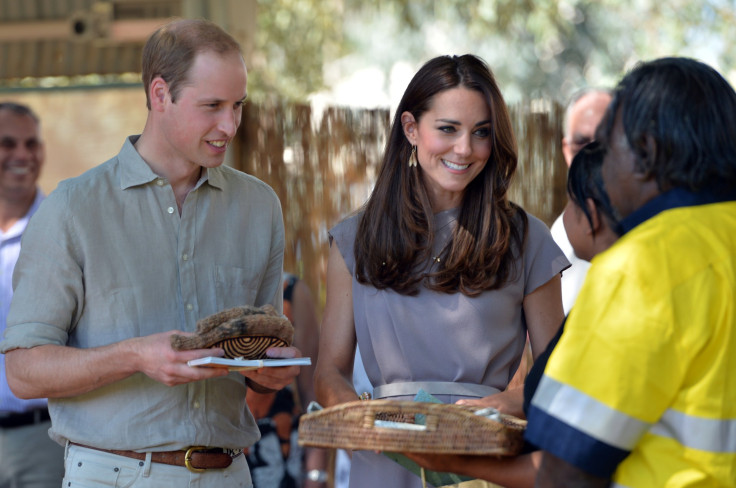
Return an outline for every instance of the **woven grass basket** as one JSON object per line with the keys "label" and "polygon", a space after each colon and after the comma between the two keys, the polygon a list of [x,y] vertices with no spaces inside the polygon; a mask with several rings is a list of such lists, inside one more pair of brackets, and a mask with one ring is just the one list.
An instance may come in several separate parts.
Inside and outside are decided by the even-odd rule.
{"label": "woven grass basket", "polygon": [[422,452],[426,453],[513,456],[521,452],[526,421],[507,415],[500,414],[497,421],[474,413],[482,408],[475,406],[391,400],[370,400],[349,402],[304,415],[300,418],[298,443],[303,446],[396,452]]}

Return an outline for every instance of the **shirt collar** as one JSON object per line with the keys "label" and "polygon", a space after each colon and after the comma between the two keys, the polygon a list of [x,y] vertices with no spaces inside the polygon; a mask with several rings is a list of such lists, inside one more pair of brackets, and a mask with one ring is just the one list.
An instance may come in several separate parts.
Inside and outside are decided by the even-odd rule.
{"label": "shirt collar", "polygon": [[[141,135],[134,135],[127,137],[117,158],[122,162],[120,173],[121,188],[124,189],[147,184],[159,178],[150,167],[143,159],[137,151],[134,145]],[[197,188],[206,182],[212,186],[221,189],[224,183],[224,176],[220,167],[215,168],[204,168],[201,176],[194,188]]]}
{"label": "shirt collar", "polygon": [[731,188],[720,191],[712,191],[708,189],[698,192],[694,192],[680,187],[676,187],[659,195],[642,206],[620,221],[616,230],[620,237],[640,224],[666,210],[677,208],[710,204],[736,200],[736,188]]}

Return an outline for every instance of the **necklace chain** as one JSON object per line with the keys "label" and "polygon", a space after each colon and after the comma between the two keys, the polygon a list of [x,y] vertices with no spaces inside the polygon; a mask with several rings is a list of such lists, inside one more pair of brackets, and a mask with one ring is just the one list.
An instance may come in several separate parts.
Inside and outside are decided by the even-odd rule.
{"label": "necklace chain", "polygon": [[[455,221],[456,219],[457,218],[453,217],[446,223],[440,227],[437,231],[438,232],[442,230]],[[440,263],[441,259],[440,255],[436,255],[431,258],[432,263]],[[382,266],[386,265],[386,261],[382,262]]]}

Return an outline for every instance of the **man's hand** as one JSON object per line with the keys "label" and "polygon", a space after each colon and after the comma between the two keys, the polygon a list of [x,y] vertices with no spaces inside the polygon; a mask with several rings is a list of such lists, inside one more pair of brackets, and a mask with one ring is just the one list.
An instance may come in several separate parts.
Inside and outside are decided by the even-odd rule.
{"label": "man's hand", "polygon": [[175,351],[171,346],[170,336],[174,334],[189,335],[178,331],[169,331],[167,332],[131,339],[131,346],[134,350],[140,372],[161,383],[171,386],[227,375],[227,369],[221,368],[193,367],[187,365],[187,361],[209,356],[221,357],[225,354],[221,348],[212,348],[181,351]]}
{"label": "man's hand", "polygon": [[606,479],[594,476],[563,460],[543,450],[541,465],[536,479],[535,488],[605,488],[610,486],[610,479]]}
{"label": "man's hand", "polygon": [[423,468],[441,472],[449,472],[489,481],[498,485],[503,486],[522,488],[533,488],[534,480],[541,458],[541,451],[514,457],[502,457],[490,455],[461,455],[418,453],[403,453]]}
{"label": "man's hand", "polygon": [[[300,366],[285,366],[283,367],[265,367],[254,370],[241,371],[241,374],[246,377],[249,386],[256,391],[266,391],[270,390],[277,391],[292,383],[295,377],[300,373]],[[296,347],[274,347],[267,350],[267,357],[273,359],[284,359],[302,357],[301,352]]]}
{"label": "man's hand", "polygon": [[462,468],[484,458],[477,456],[423,453],[408,452],[403,454],[416,463],[422,468],[440,472],[447,472],[459,474],[465,474]]}
{"label": "man's hand", "polygon": [[8,382],[14,394],[20,398],[63,398],[80,395],[121,380],[140,372],[161,383],[170,386],[227,375],[226,369],[189,367],[187,361],[209,356],[223,356],[223,349],[203,349],[184,351],[173,351],[169,337],[179,331],[170,331],[142,337],[132,338],[104,346],[84,349],[50,344],[24,349],[20,348],[7,352],[5,357]]}

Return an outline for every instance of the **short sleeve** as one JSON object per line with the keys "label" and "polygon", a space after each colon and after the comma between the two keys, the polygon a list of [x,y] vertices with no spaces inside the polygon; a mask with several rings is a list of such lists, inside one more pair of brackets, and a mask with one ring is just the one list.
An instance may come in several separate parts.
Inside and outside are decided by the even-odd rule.
{"label": "short sleeve", "polygon": [[540,220],[527,212],[528,224],[522,257],[523,261],[525,282],[524,295],[528,295],[570,266],[569,261],[553,239],[547,226]]}
{"label": "short sleeve", "polygon": [[328,234],[330,239],[331,244],[336,244],[340,252],[351,275],[355,274],[354,244],[356,237],[359,223],[362,213],[348,217],[330,229]]}

